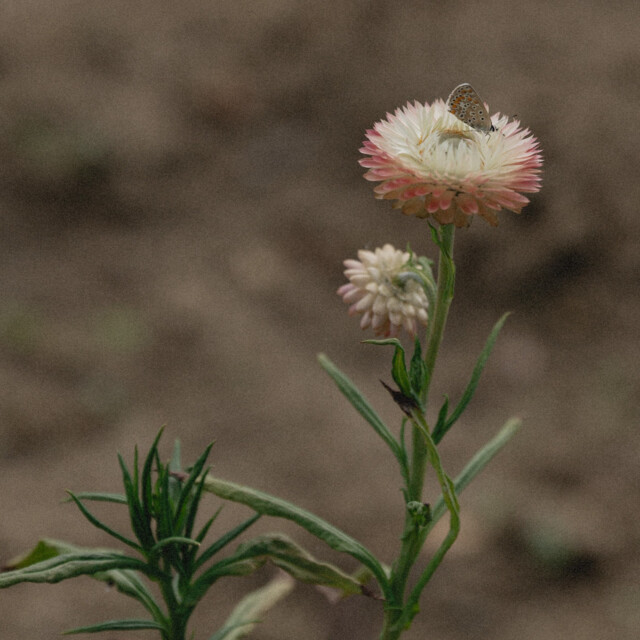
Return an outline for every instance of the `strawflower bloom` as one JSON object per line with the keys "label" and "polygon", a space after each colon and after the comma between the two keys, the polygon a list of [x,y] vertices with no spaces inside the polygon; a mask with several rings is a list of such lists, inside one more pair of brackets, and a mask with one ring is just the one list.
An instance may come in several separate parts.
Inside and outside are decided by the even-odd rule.
{"label": "strawflower bloom", "polygon": [[455,223],[457,227],[468,226],[473,216],[479,215],[493,226],[498,224],[497,214],[502,208],[518,213],[529,201],[523,194],[540,190],[540,170],[542,158],[536,138],[516,120],[509,121],[508,117],[497,113],[490,117],[495,131],[484,132],[474,129],[450,113],[442,100],[436,100],[433,104],[409,103],[375,124],[367,133],[361,152],[370,157],[360,160],[360,164],[370,170],[364,176],[367,180],[381,182],[374,189],[376,198],[394,200],[393,206],[406,214],[424,218],[431,217],[441,224]]}
{"label": "strawflower bloom", "polygon": [[362,314],[360,326],[365,329],[371,326],[376,336],[395,337],[403,327],[411,337],[415,336],[419,325],[426,325],[428,318],[428,300],[421,282],[422,277],[416,273],[416,268],[410,265],[411,253],[395,249],[391,244],[385,244],[382,248],[378,248],[374,251],[362,250],[358,251],[359,260],[349,259],[344,261],[345,274],[350,281],[340,287],[337,292],[349,306],[349,315]]}

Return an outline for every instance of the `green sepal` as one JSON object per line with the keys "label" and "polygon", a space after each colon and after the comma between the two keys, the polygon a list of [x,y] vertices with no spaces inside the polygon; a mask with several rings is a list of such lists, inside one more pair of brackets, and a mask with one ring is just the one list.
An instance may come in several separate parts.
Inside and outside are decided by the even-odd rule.
{"label": "green sepal", "polygon": [[350,555],[369,568],[379,583],[384,594],[389,590],[389,580],[382,566],[372,553],[358,541],[314,514],[286,501],[257,490],[218,479],[208,475],[205,482],[205,490],[209,491],[224,499],[244,504],[248,506],[258,513],[291,520],[327,544],[335,550]]}
{"label": "green sepal", "polygon": [[221,629],[216,632],[209,640],[239,640],[249,634],[260,620],[261,616],[269,609],[273,607],[280,600],[288,595],[295,585],[293,579],[285,573],[281,573],[264,586],[246,595],[234,608]]}
{"label": "green sepal", "polygon": [[432,436],[436,444],[440,442],[445,434],[458,419],[465,409],[471,400],[474,394],[482,372],[494,345],[500,331],[510,313],[506,312],[498,321],[494,326],[475,365],[469,382],[460,400],[455,408],[448,418],[441,424],[439,429],[434,429]]}
{"label": "green sepal", "polygon": [[166,626],[151,620],[114,620],[88,626],[76,628],[63,632],[63,635],[71,635],[83,633],[95,633],[109,631],[132,630],[157,629],[167,631]]}
{"label": "green sepal", "polygon": [[321,365],[333,380],[341,392],[355,409],[384,441],[401,464],[403,464],[403,453],[401,447],[382,420],[350,379],[333,364],[325,354],[319,354],[318,359]]}

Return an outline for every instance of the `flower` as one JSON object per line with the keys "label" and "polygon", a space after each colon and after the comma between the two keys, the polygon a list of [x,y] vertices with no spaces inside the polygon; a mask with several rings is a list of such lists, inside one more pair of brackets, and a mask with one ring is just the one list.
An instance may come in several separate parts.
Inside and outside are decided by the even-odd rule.
{"label": "flower", "polygon": [[350,282],[340,287],[337,292],[349,306],[349,315],[363,314],[360,326],[365,329],[371,326],[377,336],[396,336],[402,327],[413,337],[417,332],[418,324],[427,325],[427,316],[428,300],[421,281],[427,276],[423,273],[418,274],[420,267],[411,264],[411,253],[395,249],[391,244],[386,244],[381,248],[377,248],[373,251],[361,250],[357,252],[359,260],[349,259],[344,261],[345,273]]}
{"label": "flower", "polygon": [[542,158],[536,138],[517,121],[497,113],[490,117],[495,131],[484,132],[474,129],[450,113],[442,100],[436,100],[432,105],[415,102],[397,110],[368,130],[361,152],[370,157],[360,160],[360,164],[370,170],[363,176],[368,180],[381,182],[374,189],[376,198],[394,200],[393,206],[406,214],[423,218],[432,217],[441,224],[455,223],[457,227],[468,226],[473,216],[478,214],[493,226],[498,224],[497,213],[503,208],[518,213],[530,201],[521,194],[539,191]]}

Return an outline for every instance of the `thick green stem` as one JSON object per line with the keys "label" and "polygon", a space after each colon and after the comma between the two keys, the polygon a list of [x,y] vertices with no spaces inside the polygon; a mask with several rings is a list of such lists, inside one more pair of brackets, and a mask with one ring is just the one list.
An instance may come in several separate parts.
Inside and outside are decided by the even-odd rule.
{"label": "thick green stem", "polygon": [[[426,407],[430,384],[445,326],[448,312],[453,296],[455,276],[455,269],[453,261],[453,247],[455,226],[451,225],[442,225],[436,300],[429,326],[425,359],[428,377],[422,399]],[[394,598],[393,602],[388,602],[385,611],[383,629],[379,640],[394,640],[399,637],[405,629],[406,622],[413,616],[408,616],[403,603],[409,574],[422,546],[424,540],[419,529],[407,514],[400,555],[393,567],[391,578],[391,590]],[[407,501],[421,501],[427,464],[430,456],[427,441],[420,427],[413,423],[412,428],[412,456],[407,494]]]}

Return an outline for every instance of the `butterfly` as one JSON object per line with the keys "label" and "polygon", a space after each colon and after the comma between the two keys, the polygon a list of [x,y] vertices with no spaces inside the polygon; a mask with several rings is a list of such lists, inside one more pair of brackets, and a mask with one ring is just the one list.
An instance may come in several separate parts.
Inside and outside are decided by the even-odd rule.
{"label": "butterfly", "polygon": [[463,122],[474,129],[487,133],[495,130],[484,104],[476,92],[471,85],[467,83],[463,83],[458,86],[452,91],[447,100],[447,107],[450,112]]}

